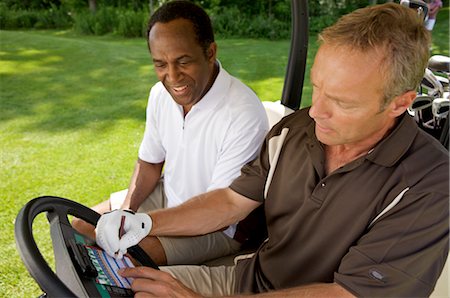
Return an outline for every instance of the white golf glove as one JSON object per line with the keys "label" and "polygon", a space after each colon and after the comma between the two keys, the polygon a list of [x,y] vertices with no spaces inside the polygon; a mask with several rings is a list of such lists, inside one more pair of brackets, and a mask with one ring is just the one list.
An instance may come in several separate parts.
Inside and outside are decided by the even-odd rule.
{"label": "white golf glove", "polygon": [[107,254],[116,258],[117,259],[121,259],[126,252],[128,248],[137,244],[150,233],[152,226],[152,219],[147,213],[135,213],[129,210],[113,210],[113,211],[103,214],[98,221],[96,228],[96,243],[105,250]]}

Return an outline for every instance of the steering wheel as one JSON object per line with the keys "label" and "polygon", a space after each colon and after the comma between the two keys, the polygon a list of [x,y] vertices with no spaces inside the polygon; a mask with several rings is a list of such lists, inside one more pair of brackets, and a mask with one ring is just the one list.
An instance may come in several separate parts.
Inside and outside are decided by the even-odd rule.
{"label": "steering wheel", "polygon": [[[95,226],[101,215],[85,206],[70,200],[53,196],[42,196],[34,199],[28,202],[20,211],[16,218],[15,227],[15,235],[16,243],[20,256],[30,274],[40,286],[42,290],[51,296],[62,297],[72,297],[76,296],[53,271],[43,257],[35,241],[32,231],[32,225],[36,216],[43,212],[47,212],[47,217],[50,225],[64,226],[65,230],[72,229],[67,215],[72,215],[81,219]],[[127,250],[129,254],[143,265],[155,268],[158,268],[151,258],[147,255],[141,247],[135,245]],[[54,247],[56,257],[56,249],[61,249],[61,247]]]}

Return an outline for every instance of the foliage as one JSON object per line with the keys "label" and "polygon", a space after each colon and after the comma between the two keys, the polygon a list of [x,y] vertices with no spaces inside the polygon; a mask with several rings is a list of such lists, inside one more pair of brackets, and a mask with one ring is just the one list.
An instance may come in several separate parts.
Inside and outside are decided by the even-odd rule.
{"label": "foliage", "polygon": [[290,22],[283,22],[277,19],[259,15],[249,17],[243,14],[241,10],[236,7],[231,7],[229,8],[219,8],[209,11],[216,34],[221,37],[235,37],[258,38],[265,38],[273,40],[289,38],[290,26]]}
{"label": "foliage", "polygon": [[368,2],[369,1],[355,0],[329,1],[330,0],[321,0],[317,1],[309,1],[309,10],[310,20],[309,24],[311,32],[320,32],[324,28],[331,25],[342,15],[352,11],[358,8],[367,6]]}
{"label": "foliage", "polygon": [[[73,27],[77,33],[100,35],[112,33],[127,37],[142,36],[149,16],[150,2],[152,11],[168,0],[96,0],[98,9],[94,12],[88,11],[87,0],[28,0],[22,1],[0,0],[0,27],[4,29],[25,28],[64,28]],[[289,38],[291,13],[290,0],[193,0],[209,12],[216,32],[218,36],[229,37],[264,38],[273,40]],[[321,0],[317,1],[309,0],[310,32],[318,32],[324,27],[333,23],[339,16],[356,8],[366,6],[368,2],[367,0]]]}
{"label": "foliage", "polygon": [[86,9],[75,12],[73,17],[74,21],[74,30],[79,33],[86,34],[103,35],[112,32],[117,21],[117,13],[115,9],[111,7],[107,7],[99,9],[94,13],[93,13]]}
{"label": "foliage", "polygon": [[147,23],[148,13],[144,11],[119,10],[117,15],[118,17],[118,23],[117,27],[114,31],[119,35],[125,37],[134,37],[145,36],[147,29]]}
{"label": "foliage", "polygon": [[63,9],[52,7],[46,10],[10,10],[2,3],[0,3],[0,28],[3,29],[31,28],[38,29],[65,29],[72,26],[72,19],[68,12]]}
{"label": "foliage", "polygon": [[147,23],[148,13],[144,11],[135,11],[124,9],[115,9],[111,7],[105,7],[99,9],[94,13],[88,10],[80,10],[74,14],[74,29],[77,33],[86,34],[103,35],[109,33],[113,33],[125,37],[134,37],[145,36]]}

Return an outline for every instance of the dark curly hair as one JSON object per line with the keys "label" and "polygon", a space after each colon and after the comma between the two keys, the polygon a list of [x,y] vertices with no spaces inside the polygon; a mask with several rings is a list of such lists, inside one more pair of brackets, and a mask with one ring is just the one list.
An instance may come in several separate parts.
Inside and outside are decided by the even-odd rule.
{"label": "dark curly hair", "polygon": [[200,6],[188,1],[172,1],[163,5],[157,10],[154,13],[149,19],[147,33],[147,42],[149,45],[149,34],[155,23],[167,23],[176,19],[182,18],[190,21],[193,25],[198,43],[202,48],[206,56],[206,53],[211,43],[214,42],[214,36],[211,21],[206,12]]}

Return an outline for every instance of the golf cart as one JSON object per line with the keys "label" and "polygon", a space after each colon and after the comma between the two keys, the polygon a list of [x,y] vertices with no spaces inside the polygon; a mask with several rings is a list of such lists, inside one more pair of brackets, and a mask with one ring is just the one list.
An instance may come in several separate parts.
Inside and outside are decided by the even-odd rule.
{"label": "golf cart", "polygon": [[[76,232],[69,223],[68,215],[73,215],[95,225],[101,215],[88,208],[75,202],[61,198],[47,196],[34,199],[27,203],[18,214],[15,225],[16,242],[21,258],[29,272],[47,296],[66,297],[126,297],[134,294],[125,285],[126,281],[115,281],[119,277],[108,275],[108,266],[123,266],[119,264],[109,264],[115,260],[107,259],[95,245],[93,241]],[[306,0],[291,0],[292,18],[292,32],[290,52],[281,102],[265,103],[266,108],[270,123],[275,123],[283,116],[292,112],[300,107],[306,62],[306,57],[308,42],[308,13]],[[40,252],[32,233],[34,219],[40,214],[47,213],[55,258],[56,274],[49,266]],[[138,245],[129,249],[129,253],[144,266],[157,267]],[[439,283],[447,287],[447,295],[437,290],[433,296],[439,297],[443,295],[448,296],[448,285],[445,280],[444,273],[436,288],[440,288]]]}

